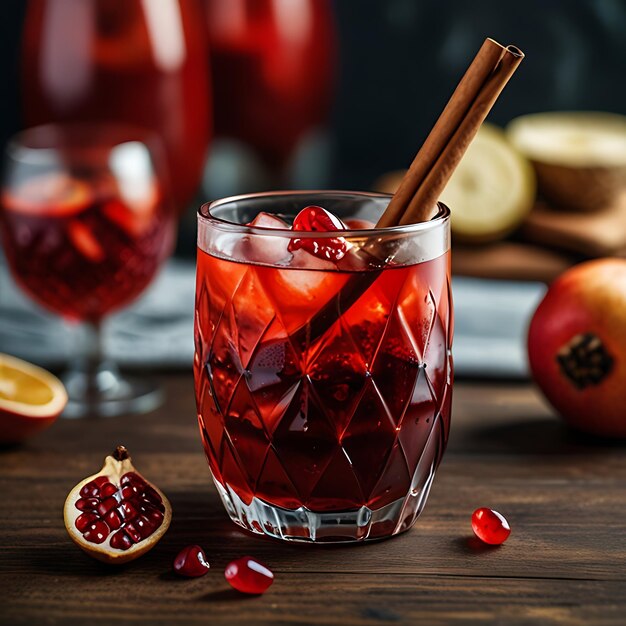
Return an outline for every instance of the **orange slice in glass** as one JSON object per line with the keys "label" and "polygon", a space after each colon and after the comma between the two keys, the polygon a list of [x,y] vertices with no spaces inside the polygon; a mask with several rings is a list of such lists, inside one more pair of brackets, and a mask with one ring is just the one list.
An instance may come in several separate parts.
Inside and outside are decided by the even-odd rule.
{"label": "orange slice in glass", "polygon": [[78,180],[63,173],[56,172],[36,176],[4,192],[2,200],[5,208],[8,210],[40,217],[64,217],[74,215],[81,212],[89,206],[93,200],[90,187],[86,182]]}

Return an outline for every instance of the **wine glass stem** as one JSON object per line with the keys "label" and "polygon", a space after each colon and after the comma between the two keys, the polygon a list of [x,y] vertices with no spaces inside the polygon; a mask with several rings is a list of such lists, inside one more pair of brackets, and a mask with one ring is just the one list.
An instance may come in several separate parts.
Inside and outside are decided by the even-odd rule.
{"label": "wine glass stem", "polygon": [[89,392],[94,393],[98,392],[99,386],[97,380],[98,373],[101,368],[103,357],[101,323],[97,321],[92,322],[83,322],[83,332],[81,354],[84,370],[87,380],[87,388]]}

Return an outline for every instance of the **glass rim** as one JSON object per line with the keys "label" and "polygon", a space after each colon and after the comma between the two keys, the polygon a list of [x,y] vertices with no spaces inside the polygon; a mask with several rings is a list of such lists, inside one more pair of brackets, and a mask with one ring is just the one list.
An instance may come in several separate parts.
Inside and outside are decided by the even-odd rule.
{"label": "glass rim", "polygon": [[[364,191],[331,190],[308,190],[272,191],[234,195],[201,204],[197,211],[198,222],[231,232],[264,236],[293,237],[295,232],[290,229],[260,227],[240,224],[223,219],[212,214],[212,210],[230,203],[258,198],[263,198],[314,195],[321,196],[325,195],[354,196],[366,198],[393,198],[392,194]],[[298,231],[298,238],[336,238],[338,232],[345,238],[382,237],[398,235],[424,233],[430,232],[442,227],[450,220],[451,211],[443,202],[437,201],[438,210],[437,215],[429,221],[390,227],[366,229],[346,229],[341,231],[316,232],[318,231]]]}
{"label": "glass rim", "polygon": [[[52,137],[58,132],[60,137],[66,138],[79,135],[83,130],[84,144],[75,143],[73,147],[82,148],[87,150],[103,146],[111,148],[129,143],[138,142],[146,146],[150,151],[160,149],[160,141],[158,133],[147,127],[123,122],[107,121],[98,122],[78,121],[60,121],[47,123],[26,127],[13,134],[8,140],[6,144],[5,152],[8,157],[16,161],[29,161],[36,164],[48,162],[49,158],[67,150],[73,143],[65,144],[33,145],[28,143],[28,138],[44,136],[49,132]],[[96,128],[98,133],[93,133]]]}

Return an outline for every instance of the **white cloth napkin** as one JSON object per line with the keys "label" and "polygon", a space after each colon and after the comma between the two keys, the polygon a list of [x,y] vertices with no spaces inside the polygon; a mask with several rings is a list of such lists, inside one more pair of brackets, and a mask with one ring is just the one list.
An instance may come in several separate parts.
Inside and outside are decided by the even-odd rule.
{"label": "white cloth napkin", "polygon": [[[456,375],[479,376],[501,378],[524,378],[528,376],[525,341],[526,329],[531,315],[546,289],[541,283],[525,283],[456,277],[453,281],[455,313],[454,361]],[[110,317],[104,327],[104,342],[106,354],[122,366],[145,369],[190,368],[193,356],[193,328],[195,268],[190,261],[170,260],[145,294],[130,307]],[[74,345],[71,329],[58,318],[35,305],[16,287],[3,260],[0,264],[0,350],[49,367],[59,367],[71,356]]]}

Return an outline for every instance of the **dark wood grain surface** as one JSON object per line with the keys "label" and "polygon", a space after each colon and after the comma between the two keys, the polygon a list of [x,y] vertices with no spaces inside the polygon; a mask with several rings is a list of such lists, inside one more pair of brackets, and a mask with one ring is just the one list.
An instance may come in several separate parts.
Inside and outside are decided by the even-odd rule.
{"label": "dark wood grain surface", "polygon": [[[462,383],[456,384],[451,439],[424,513],[410,532],[385,542],[347,547],[289,545],[243,534],[228,520],[211,483],[197,432],[191,374],[163,376],[168,402],[157,412],[144,416],[90,421],[60,420],[53,428],[22,447],[0,451],[0,619],[3,624],[25,625],[46,624],[418,624],[626,624],[626,448],[574,435],[561,426],[531,387],[525,385]],[[156,548],[137,562],[113,569],[90,559],[72,544],[63,527],[62,506],[67,492],[77,481],[99,469],[102,459],[119,442],[130,448],[138,469],[165,490],[175,511],[171,528]],[[228,587],[222,571],[230,559],[252,554],[274,569],[276,582],[263,597],[243,597]],[[495,507],[507,516],[513,529],[507,544],[498,548],[483,547],[471,537],[470,515],[479,505]],[[171,563],[178,550],[189,543],[203,544],[213,569],[204,578],[180,581],[171,574]]]}

